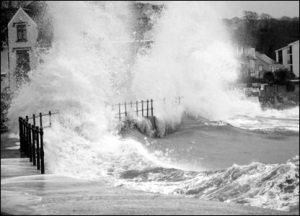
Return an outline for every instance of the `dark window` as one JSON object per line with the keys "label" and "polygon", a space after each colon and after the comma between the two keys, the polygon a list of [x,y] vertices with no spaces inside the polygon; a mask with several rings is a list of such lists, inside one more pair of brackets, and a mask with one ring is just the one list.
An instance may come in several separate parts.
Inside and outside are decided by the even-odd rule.
{"label": "dark window", "polygon": [[18,83],[20,83],[24,81],[28,81],[28,71],[30,71],[30,60],[29,51],[27,50],[16,50],[17,64],[15,73],[16,77],[17,84]]}
{"label": "dark window", "polygon": [[290,57],[290,64],[293,64],[293,59],[291,54]]}
{"label": "dark window", "polygon": [[278,51],[278,62],[282,64],[283,63],[282,50]]}
{"label": "dark window", "polygon": [[26,25],[17,25],[17,41],[27,41],[27,34]]}

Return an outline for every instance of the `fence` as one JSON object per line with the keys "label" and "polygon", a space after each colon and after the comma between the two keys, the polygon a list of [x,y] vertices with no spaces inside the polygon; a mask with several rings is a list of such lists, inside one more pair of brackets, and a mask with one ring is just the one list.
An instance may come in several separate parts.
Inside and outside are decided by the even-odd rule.
{"label": "fence", "polygon": [[[115,114],[118,118],[120,120],[123,118],[121,117],[126,117],[130,114],[134,114],[137,116],[141,115],[142,116],[148,118],[153,118],[154,116],[153,111],[154,113],[154,105],[153,107],[154,102],[153,99],[149,99],[151,100],[144,100],[133,102],[125,103],[127,102],[112,105],[112,110],[116,110],[117,108],[117,113]],[[181,104],[182,96],[178,96],[173,98],[172,103],[177,104]],[[165,105],[166,103],[166,98],[165,98],[156,101],[163,102]]]}
{"label": "fence", "polygon": [[[45,114],[40,113],[37,117],[34,113],[32,117],[25,116],[27,117],[25,119],[19,116],[19,126],[20,148],[21,155],[23,153],[25,156],[30,158],[30,162],[33,162],[33,166],[37,166],[37,170],[41,170],[41,174],[45,174],[44,155],[44,144],[43,137],[44,133],[43,129],[49,127],[51,127],[52,122],[51,121],[51,116],[55,114],[58,114],[60,112],[53,113],[52,114],[50,110],[49,113]],[[43,116],[49,116],[49,125],[45,127],[43,127]],[[39,118],[39,126],[36,126],[36,118]],[[28,122],[32,119],[32,124]]]}
{"label": "fence", "polygon": [[153,107],[153,101],[152,99],[150,100],[143,100],[134,102],[126,103],[126,102],[122,104],[121,103],[114,105],[112,105],[112,110],[115,110],[115,107],[117,107],[118,111],[117,115],[120,121],[122,118],[122,116],[127,117],[129,114],[130,113],[136,114],[137,116],[141,115],[141,116],[149,118],[154,116],[153,113],[154,108]]}
{"label": "fence", "polygon": [[[30,158],[30,162],[33,162],[34,167],[36,165],[38,170],[41,170],[41,174],[45,174],[44,155],[44,143],[43,139],[44,133],[44,128],[51,127],[52,123],[51,119],[52,115],[60,113],[58,111],[54,113],[50,111],[46,114],[39,113],[39,115],[34,114],[30,117],[26,116],[26,118],[19,117],[19,126],[20,148],[20,152],[24,154],[25,156]],[[127,117],[131,113],[135,114],[138,116],[140,115],[144,117],[149,118],[154,126],[155,128],[155,120],[153,104],[153,100],[144,100],[133,102],[121,104],[112,105],[112,109],[118,108],[118,113],[116,114],[121,121],[122,116]],[[50,125],[44,126],[43,119],[44,116],[49,116],[48,121]],[[183,97],[176,97],[172,102],[176,104],[180,104],[181,98]],[[36,121],[39,117],[39,126],[36,125]],[[166,102],[166,98],[162,99],[164,105]]]}

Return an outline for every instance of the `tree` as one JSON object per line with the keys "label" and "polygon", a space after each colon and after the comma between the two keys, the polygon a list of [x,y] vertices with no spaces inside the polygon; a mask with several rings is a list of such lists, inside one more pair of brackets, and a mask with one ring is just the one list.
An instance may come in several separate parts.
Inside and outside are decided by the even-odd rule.
{"label": "tree", "polygon": [[270,83],[274,83],[275,79],[275,77],[273,73],[271,72],[266,72],[263,77],[263,80],[266,82],[272,84]]}

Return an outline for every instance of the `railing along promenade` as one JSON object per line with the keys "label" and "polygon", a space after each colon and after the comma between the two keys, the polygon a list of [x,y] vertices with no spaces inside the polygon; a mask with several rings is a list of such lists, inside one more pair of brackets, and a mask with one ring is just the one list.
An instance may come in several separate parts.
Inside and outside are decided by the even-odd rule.
{"label": "railing along promenade", "polygon": [[[25,118],[19,117],[19,128],[20,146],[20,150],[21,154],[25,155],[25,156],[30,158],[30,162],[33,162],[33,166],[37,166],[37,170],[41,170],[41,174],[45,174],[44,153],[44,142],[43,138],[44,134],[44,128],[51,127],[52,122],[51,121],[51,116],[59,113],[58,111],[53,113],[50,110],[49,113],[45,114],[39,113],[39,115],[37,115],[33,114],[31,118],[27,116]],[[45,126],[43,126],[43,118],[44,116],[48,116],[49,120],[49,125]],[[37,126],[36,121],[36,119],[39,119],[39,126]]]}
{"label": "railing along promenade", "polygon": [[[19,117],[19,129],[20,145],[20,149],[21,155],[24,155],[30,159],[34,166],[37,166],[37,170],[41,170],[41,174],[45,174],[44,151],[44,139],[43,141],[44,133],[44,128],[51,127],[52,123],[51,119],[52,115],[59,114],[59,111],[53,112],[50,111],[46,114],[39,113],[39,115],[32,114],[32,117],[26,116],[25,118]],[[141,116],[150,120],[155,130],[156,130],[156,126],[154,112],[154,102],[151,98],[151,100],[143,100],[134,102],[118,104],[112,105],[112,110],[118,109],[116,116],[121,122],[122,118],[128,117],[130,112],[131,115]],[[180,104],[181,98],[183,97],[175,97],[174,104]],[[46,127],[43,122],[43,117],[48,116],[48,123],[49,123]],[[166,100],[165,98],[159,101],[165,104]]]}
{"label": "railing along promenade", "polygon": [[[155,100],[152,99],[148,100],[144,100],[132,102],[127,102],[115,104],[111,105],[112,109],[113,110],[117,110],[117,113],[114,115],[120,120],[122,120],[122,118],[127,117],[131,114],[132,115],[141,116],[147,118],[155,118],[154,114],[154,101]],[[173,103],[176,104],[180,104],[183,97],[181,96],[177,96],[179,97],[174,97]],[[158,102],[162,102],[166,105],[166,98],[162,98],[164,99],[156,100]]]}

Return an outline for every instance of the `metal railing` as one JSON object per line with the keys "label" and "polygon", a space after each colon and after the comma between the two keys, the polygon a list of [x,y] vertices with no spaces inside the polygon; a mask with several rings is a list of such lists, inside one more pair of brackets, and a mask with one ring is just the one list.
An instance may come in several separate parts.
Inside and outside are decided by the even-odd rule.
{"label": "metal railing", "polygon": [[140,115],[147,118],[155,116],[153,114],[154,107],[153,109],[153,101],[152,99],[150,100],[144,100],[133,102],[126,103],[126,102],[113,105],[112,106],[112,110],[118,109],[118,113],[116,113],[116,116],[121,120],[123,116],[126,117],[130,114],[128,113],[135,113],[138,117],[140,113]]}
{"label": "metal railing", "polygon": [[[114,115],[120,120],[124,117],[131,115],[129,114],[138,116],[140,115],[143,117],[149,118],[154,117],[154,100],[152,99],[144,100],[132,102],[127,102],[115,104],[111,105],[112,111],[116,110],[118,112]],[[182,96],[177,96],[179,97],[174,97],[173,100],[169,101],[173,104],[181,104]],[[158,102],[163,102],[164,105],[168,102],[165,97],[164,99],[156,100]]]}
{"label": "metal railing", "polygon": [[[20,148],[20,152],[26,156],[30,158],[30,162],[33,162],[33,166],[37,166],[37,170],[41,170],[41,174],[45,174],[44,153],[44,142],[43,138],[44,134],[44,128],[52,127],[52,116],[59,113],[59,111],[53,112],[50,111],[46,114],[39,113],[38,115],[33,114],[31,118],[27,116],[25,118],[19,117],[19,126]],[[148,118],[154,122],[154,126],[155,128],[154,103],[151,98],[150,100],[143,100],[134,102],[119,104],[112,105],[112,110],[118,109],[118,113],[115,114],[120,120],[124,117],[126,117],[130,114],[136,114],[137,116],[142,115],[140,116]],[[170,100],[174,104],[180,104],[183,97],[174,97],[174,100]],[[45,116],[49,116],[48,121],[49,125],[44,126],[43,117]],[[166,105],[166,97],[161,100],[157,100],[158,102],[162,102]],[[36,119],[39,119],[39,126],[36,125]]]}
{"label": "metal railing", "polygon": [[[33,166],[37,166],[37,170],[41,170],[41,174],[45,174],[44,155],[44,142],[43,138],[44,134],[44,128],[51,127],[52,123],[51,120],[51,116],[55,114],[58,114],[59,112],[52,113],[50,110],[49,113],[45,114],[39,113],[39,115],[35,115],[34,113],[32,117],[25,116],[27,117],[25,118],[19,117],[19,128],[20,146],[20,150],[21,154],[24,154],[25,156],[30,158],[30,162],[33,162]],[[43,116],[49,116],[49,125],[45,127],[43,127]],[[39,118],[39,122],[40,126],[36,126],[36,118]],[[32,124],[28,122],[30,121],[28,120],[32,120]]]}

